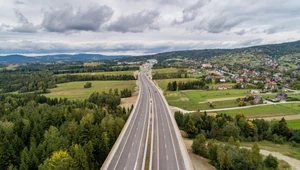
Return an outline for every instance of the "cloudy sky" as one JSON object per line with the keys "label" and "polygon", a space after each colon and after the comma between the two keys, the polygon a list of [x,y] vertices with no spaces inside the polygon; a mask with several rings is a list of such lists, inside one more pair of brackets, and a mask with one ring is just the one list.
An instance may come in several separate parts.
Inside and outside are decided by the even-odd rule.
{"label": "cloudy sky", "polygon": [[115,54],[146,54],[177,50],[184,50],[214,48],[232,48],[256,45],[300,40],[300,0],[294,0],[179,0],[0,0],[0,54],[10,54],[14,53],[27,54],[68,53],[92,53]]}

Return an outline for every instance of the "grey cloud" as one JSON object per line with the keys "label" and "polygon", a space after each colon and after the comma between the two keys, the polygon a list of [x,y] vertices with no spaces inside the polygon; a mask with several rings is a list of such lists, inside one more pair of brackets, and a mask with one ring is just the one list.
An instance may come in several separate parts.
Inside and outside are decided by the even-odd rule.
{"label": "grey cloud", "polygon": [[39,28],[39,26],[35,26],[34,24],[29,22],[27,18],[21,13],[17,10],[15,10],[15,15],[19,24],[16,26],[12,26],[10,30],[11,31],[15,32],[32,33],[37,32]]}
{"label": "grey cloud", "polygon": [[25,4],[25,2],[21,0],[15,0],[15,4],[22,4],[20,5]]}
{"label": "grey cloud", "polygon": [[257,39],[255,39],[243,41],[239,43],[239,46],[249,46],[258,45],[262,43],[263,39],[259,38]]}
{"label": "grey cloud", "polygon": [[155,11],[149,11],[145,10],[138,13],[134,13],[130,15],[125,16],[121,16],[116,20],[118,21],[113,22],[109,25],[107,26],[107,30],[112,31],[125,33],[127,32],[138,33],[143,32],[147,29],[151,29],[158,30],[160,29],[156,26],[154,24],[157,19],[159,15],[159,12]]}
{"label": "grey cloud", "polygon": [[184,9],[182,13],[183,13],[182,20],[180,21],[179,22],[176,18],[172,23],[172,25],[181,24],[195,20],[195,19],[199,13],[202,7],[206,5],[212,1],[210,0],[199,0],[197,3],[185,9]]}
{"label": "grey cloud", "polygon": [[196,29],[204,30],[210,33],[220,33],[224,31],[228,31],[232,28],[240,24],[246,20],[248,19],[245,17],[233,17],[226,15],[222,15],[224,16],[217,16],[210,18],[206,18],[202,20],[199,24],[194,27]]}
{"label": "grey cloud", "polygon": [[242,35],[246,34],[246,30],[244,29],[241,30],[236,32],[234,32],[238,35]]}
{"label": "grey cloud", "polygon": [[100,27],[106,22],[111,19],[112,16],[114,12],[111,8],[107,6],[93,5],[88,8],[84,10],[78,9],[76,12],[71,5],[66,5],[64,8],[60,9],[56,9],[46,12],[43,20],[42,25],[47,31],[52,32],[58,32],[81,31],[99,31]]}
{"label": "grey cloud", "polygon": [[283,28],[277,27],[272,27],[270,28],[265,30],[264,32],[268,34],[274,34],[283,30]]}

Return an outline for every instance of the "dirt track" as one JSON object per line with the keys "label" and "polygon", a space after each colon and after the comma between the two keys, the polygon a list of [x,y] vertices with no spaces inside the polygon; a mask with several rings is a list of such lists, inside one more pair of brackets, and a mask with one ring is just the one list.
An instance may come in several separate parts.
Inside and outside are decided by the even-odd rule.
{"label": "dirt track", "polygon": [[192,163],[193,165],[194,170],[216,170],[215,166],[214,168],[210,163],[209,165],[209,160],[206,159],[197,155],[192,153],[192,151],[191,146],[193,141],[188,139],[184,139],[184,142],[186,147]]}

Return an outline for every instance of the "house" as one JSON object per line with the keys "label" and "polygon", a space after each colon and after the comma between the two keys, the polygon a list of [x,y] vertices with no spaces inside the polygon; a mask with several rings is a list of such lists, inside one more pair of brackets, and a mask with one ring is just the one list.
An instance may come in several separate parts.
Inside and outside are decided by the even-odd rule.
{"label": "house", "polygon": [[202,68],[212,68],[212,65],[210,64],[202,64]]}
{"label": "house", "polygon": [[278,89],[277,83],[275,82],[269,82],[271,83],[266,83],[264,87],[265,89],[269,89],[273,90],[274,89]]}
{"label": "house", "polygon": [[221,79],[220,80],[221,83],[225,83],[227,81],[223,78]]}
{"label": "house", "polygon": [[285,101],[287,99],[288,95],[286,93],[280,92],[282,93],[278,93],[276,97],[274,98],[278,100],[276,101]]}
{"label": "house", "polygon": [[260,94],[260,91],[258,90],[251,90],[251,93],[254,94]]}
{"label": "house", "polygon": [[255,96],[254,100],[253,100],[255,104],[262,104],[263,103],[263,99],[262,96]]}
{"label": "house", "polygon": [[282,93],[278,93],[274,99],[271,99],[271,101],[276,102],[285,101],[287,99],[288,95],[286,93],[280,92]]}

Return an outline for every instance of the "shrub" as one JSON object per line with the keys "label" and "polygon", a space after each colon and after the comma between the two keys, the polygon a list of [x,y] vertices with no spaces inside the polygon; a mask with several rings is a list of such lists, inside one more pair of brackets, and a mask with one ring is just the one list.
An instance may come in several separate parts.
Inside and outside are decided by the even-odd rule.
{"label": "shrub", "polygon": [[86,82],[86,85],[85,83],[84,88],[91,88],[92,87],[92,83],[90,82]]}
{"label": "shrub", "polygon": [[206,158],[208,158],[208,150],[206,146],[206,139],[204,135],[202,134],[198,135],[197,135],[196,139],[194,139],[192,146],[193,153],[197,154]]}
{"label": "shrub", "polygon": [[276,169],[278,166],[278,162],[277,158],[273,156],[270,154],[265,158],[264,163],[264,164],[267,168],[271,168]]}

